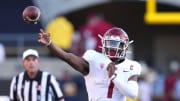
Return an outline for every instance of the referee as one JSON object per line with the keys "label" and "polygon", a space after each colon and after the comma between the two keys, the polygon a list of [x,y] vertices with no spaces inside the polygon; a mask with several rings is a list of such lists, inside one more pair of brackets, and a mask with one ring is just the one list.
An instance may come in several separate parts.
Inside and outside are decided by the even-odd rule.
{"label": "referee", "polygon": [[37,51],[33,49],[29,49],[25,51],[24,51],[22,59],[23,66],[25,69],[25,71],[21,73],[14,77],[13,77],[10,88],[10,100],[13,101],[64,101],[64,99],[61,91],[55,77],[50,74],[46,72],[44,72],[39,69],[39,65],[40,61],[39,60],[39,56]]}

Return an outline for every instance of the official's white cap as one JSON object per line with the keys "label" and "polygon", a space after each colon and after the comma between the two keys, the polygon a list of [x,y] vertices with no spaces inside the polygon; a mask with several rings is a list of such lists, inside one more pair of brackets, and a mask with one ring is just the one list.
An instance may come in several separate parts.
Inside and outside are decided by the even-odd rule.
{"label": "official's white cap", "polygon": [[23,54],[22,60],[23,58],[23,60],[28,56],[32,55],[38,57],[39,57],[38,51],[37,51],[33,49],[28,49],[24,51]]}

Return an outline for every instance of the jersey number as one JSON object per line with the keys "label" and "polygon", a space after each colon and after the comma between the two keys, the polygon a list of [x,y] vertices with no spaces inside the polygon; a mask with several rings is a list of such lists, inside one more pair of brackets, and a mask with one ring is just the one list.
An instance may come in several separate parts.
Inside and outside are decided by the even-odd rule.
{"label": "jersey number", "polygon": [[109,85],[108,90],[107,98],[112,98],[113,89],[114,87],[114,83],[111,81]]}

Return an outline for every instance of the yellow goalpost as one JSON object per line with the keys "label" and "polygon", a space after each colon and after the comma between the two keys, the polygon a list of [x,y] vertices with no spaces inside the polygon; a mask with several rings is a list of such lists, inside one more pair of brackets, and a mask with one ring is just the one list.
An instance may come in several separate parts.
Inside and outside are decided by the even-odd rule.
{"label": "yellow goalpost", "polygon": [[144,17],[145,23],[148,24],[180,24],[180,12],[157,12],[157,7],[156,0],[147,0],[146,3],[146,11]]}

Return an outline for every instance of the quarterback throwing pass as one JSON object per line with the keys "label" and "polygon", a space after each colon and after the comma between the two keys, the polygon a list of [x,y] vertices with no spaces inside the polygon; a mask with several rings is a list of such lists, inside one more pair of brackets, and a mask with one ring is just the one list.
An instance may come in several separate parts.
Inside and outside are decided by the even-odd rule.
{"label": "quarterback throwing pass", "polygon": [[101,49],[102,47],[102,53],[97,52],[94,50],[87,50],[82,57],[79,57],[72,53],[69,53],[64,51],[60,48],[55,45],[50,39],[50,35],[42,30],[41,28],[39,35],[39,39],[37,40],[41,43],[46,45],[48,49],[58,57],[69,64],[70,65],[76,70],[83,74],[84,75],[88,96],[89,101],[126,101],[126,96],[130,97],[131,98],[135,98],[138,94],[138,85],[137,81],[138,77],[139,76],[141,71],[141,67],[139,63],[135,61],[127,59],[125,56],[129,45],[133,42],[128,40],[130,39],[129,38],[127,34],[123,29],[115,27],[111,28],[111,29],[107,30],[104,36],[98,36],[101,38],[102,44]]}

